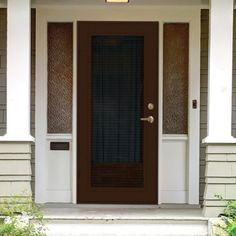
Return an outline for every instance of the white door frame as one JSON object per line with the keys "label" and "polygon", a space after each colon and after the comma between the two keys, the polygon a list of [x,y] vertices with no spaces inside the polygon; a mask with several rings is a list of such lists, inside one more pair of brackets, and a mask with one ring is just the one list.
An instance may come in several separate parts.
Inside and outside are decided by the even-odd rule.
{"label": "white door frame", "polygon": [[[168,136],[163,136],[162,131],[163,78],[163,23],[186,22],[190,24],[190,35],[189,42],[190,48],[189,63],[189,124],[188,147],[187,180],[188,186],[187,203],[192,204],[199,204],[199,151],[200,89],[200,7],[186,7],[136,6],[114,7],[89,6],[71,7],[53,6],[36,7],[37,12],[36,17],[36,194],[36,202],[43,203],[47,202],[46,179],[46,175],[45,171],[46,165],[47,141],[48,134],[47,133],[47,22],[73,22],[74,30],[73,81],[73,131],[71,135],[72,141],[72,197],[71,202],[76,204],[77,180],[77,160],[76,150],[77,142],[77,100],[77,33],[77,21],[152,21],[159,22],[159,114],[158,121],[159,125],[158,144],[159,149],[158,194],[159,204],[163,202],[160,190],[160,184],[164,182],[161,175],[162,153],[163,139],[168,139]],[[192,99],[198,100],[198,109],[192,110]],[[171,140],[176,136],[170,136]],[[68,134],[64,135],[68,138]]]}

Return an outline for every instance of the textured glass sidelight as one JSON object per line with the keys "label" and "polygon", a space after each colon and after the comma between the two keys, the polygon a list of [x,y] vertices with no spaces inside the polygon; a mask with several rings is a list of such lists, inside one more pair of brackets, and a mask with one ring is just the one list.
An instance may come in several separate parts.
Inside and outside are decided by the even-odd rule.
{"label": "textured glass sidelight", "polygon": [[73,23],[49,23],[48,26],[48,129],[48,133],[72,133],[72,91],[73,63]]}
{"label": "textured glass sidelight", "polygon": [[140,36],[92,36],[92,122],[92,186],[97,187],[139,187],[143,185],[142,145],[142,123],[140,122],[143,112],[143,82],[144,38]]}
{"label": "textured glass sidelight", "polygon": [[189,59],[189,23],[165,23],[164,26],[164,37],[163,78],[163,134],[188,134],[188,97]]}

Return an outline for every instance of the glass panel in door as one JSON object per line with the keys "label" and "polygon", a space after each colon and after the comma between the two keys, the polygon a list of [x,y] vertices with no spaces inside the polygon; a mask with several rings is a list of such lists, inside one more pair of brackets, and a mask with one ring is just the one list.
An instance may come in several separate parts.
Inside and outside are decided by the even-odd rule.
{"label": "glass panel in door", "polygon": [[92,44],[91,72],[92,108],[92,125],[91,186],[94,187],[143,187],[143,123],[139,121],[143,114],[143,102],[144,40],[144,36],[92,36],[91,42]]}

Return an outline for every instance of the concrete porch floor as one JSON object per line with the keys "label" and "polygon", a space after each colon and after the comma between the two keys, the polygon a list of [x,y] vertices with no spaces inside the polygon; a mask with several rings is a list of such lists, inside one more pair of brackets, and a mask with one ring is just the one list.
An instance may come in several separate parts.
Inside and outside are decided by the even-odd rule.
{"label": "concrete porch floor", "polygon": [[48,219],[47,229],[47,236],[171,236],[208,236],[208,219],[202,216],[202,208],[190,208],[186,205],[170,205],[166,206],[150,205],[94,205],[81,204],[77,205],[71,204],[44,204],[42,207],[46,219]]}
{"label": "concrete porch floor", "polygon": [[168,205],[164,206],[152,205],[110,205],[64,204],[44,204],[42,207],[46,219],[48,219],[47,230],[47,236],[171,236],[208,236],[208,222],[210,220],[202,216],[202,209],[196,206],[196,208],[190,208],[186,205]]}
{"label": "concrete porch floor", "polygon": [[42,210],[44,213],[46,218],[50,219],[85,220],[166,220],[170,219],[183,220],[207,220],[202,214],[202,209],[198,207],[199,208],[190,208],[185,205],[169,205],[165,206],[151,205],[99,205],[91,204],[93,205],[81,204],[78,205],[74,204],[45,204],[42,206]]}

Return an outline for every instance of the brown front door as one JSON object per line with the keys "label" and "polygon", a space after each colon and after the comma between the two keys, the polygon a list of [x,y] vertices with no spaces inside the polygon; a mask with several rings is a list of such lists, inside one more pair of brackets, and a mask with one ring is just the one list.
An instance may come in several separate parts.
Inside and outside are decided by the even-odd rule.
{"label": "brown front door", "polygon": [[153,22],[78,22],[78,29],[78,147],[78,190],[77,197],[78,203],[134,203],[153,204],[157,203],[157,196],[158,122],[158,73],[157,69],[158,61],[158,24]]}

